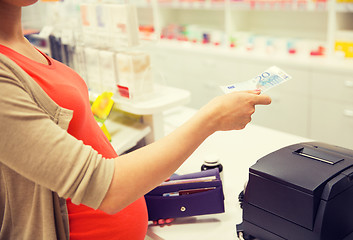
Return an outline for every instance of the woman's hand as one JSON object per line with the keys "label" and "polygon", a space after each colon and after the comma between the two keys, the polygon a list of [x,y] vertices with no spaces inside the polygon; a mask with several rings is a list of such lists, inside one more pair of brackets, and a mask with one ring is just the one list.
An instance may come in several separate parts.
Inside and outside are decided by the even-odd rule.
{"label": "woman's hand", "polygon": [[199,114],[206,114],[209,120],[208,124],[211,124],[208,127],[214,131],[239,130],[244,128],[251,120],[251,116],[255,111],[255,105],[267,105],[271,103],[271,98],[266,95],[258,95],[262,92],[259,90],[255,90],[253,91],[247,91],[235,92],[220,96],[217,97],[212,100],[199,111]]}

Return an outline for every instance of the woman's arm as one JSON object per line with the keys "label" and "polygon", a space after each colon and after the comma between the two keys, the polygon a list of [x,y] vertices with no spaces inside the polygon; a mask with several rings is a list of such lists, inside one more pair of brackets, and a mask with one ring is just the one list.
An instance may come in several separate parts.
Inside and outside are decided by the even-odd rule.
{"label": "woman's arm", "polygon": [[169,135],[149,145],[115,159],[115,167],[114,176],[108,191],[99,208],[104,211],[111,214],[115,213],[122,209],[149,191],[169,177],[197,148],[207,137],[217,131],[235,130],[242,129],[250,122],[251,116],[255,110],[255,105],[260,104],[270,104],[271,100],[268,96],[263,95],[259,95],[260,91],[250,91],[233,93],[217,97],[202,108],[188,121]]}

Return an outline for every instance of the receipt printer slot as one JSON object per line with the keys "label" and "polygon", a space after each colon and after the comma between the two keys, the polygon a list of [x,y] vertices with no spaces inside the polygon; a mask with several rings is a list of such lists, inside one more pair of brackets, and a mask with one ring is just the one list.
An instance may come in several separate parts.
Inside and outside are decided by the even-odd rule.
{"label": "receipt printer slot", "polygon": [[318,151],[310,148],[304,147],[292,152],[295,154],[315,160],[323,162],[329,164],[333,165],[343,160],[345,160],[341,157],[337,157],[329,154],[322,151]]}

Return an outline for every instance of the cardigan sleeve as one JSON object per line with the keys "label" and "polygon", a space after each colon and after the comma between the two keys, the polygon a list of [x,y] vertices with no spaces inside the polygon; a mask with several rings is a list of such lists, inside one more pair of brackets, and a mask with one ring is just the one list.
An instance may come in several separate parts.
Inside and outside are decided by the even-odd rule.
{"label": "cardigan sleeve", "polygon": [[[113,177],[114,167],[114,159],[105,159],[93,149],[70,135],[53,117],[49,115],[33,97],[21,78],[31,78],[23,71],[13,71],[10,64],[4,64],[0,62],[0,162],[26,178],[57,193],[61,197],[66,198],[70,198],[73,203],[77,204],[81,203],[93,208],[98,208],[108,190]],[[59,119],[63,109],[58,106],[56,110],[56,114]]]}

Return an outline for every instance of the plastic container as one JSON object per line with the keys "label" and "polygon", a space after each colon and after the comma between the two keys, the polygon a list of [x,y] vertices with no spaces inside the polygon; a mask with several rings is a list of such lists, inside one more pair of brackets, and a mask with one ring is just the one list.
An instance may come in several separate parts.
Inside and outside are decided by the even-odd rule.
{"label": "plastic container", "polygon": [[223,180],[223,166],[220,162],[220,158],[218,156],[214,155],[209,155],[205,157],[204,162],[201,167],[201,171],[203,171],[211,169],[218,168],[221,179]]}

